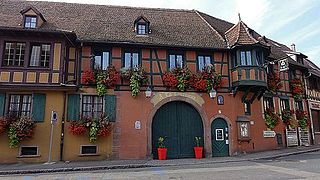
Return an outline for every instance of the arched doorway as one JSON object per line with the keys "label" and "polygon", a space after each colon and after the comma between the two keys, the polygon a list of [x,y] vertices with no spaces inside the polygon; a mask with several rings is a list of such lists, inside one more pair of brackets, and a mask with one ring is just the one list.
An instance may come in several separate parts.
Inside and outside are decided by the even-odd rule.
{"label": "arched doorway", "polygon": [[211,125],[211,132],[212,150],[212,154],[214,157],[218,157],[229,156],[229,130],[227,122],[223,119],[222,118],[218,118],[214,120]]}
{"label": "arched doorway", "polygon": [[179,101],[174,101],[165,104],[159,108],[153,118],[152,125],[152,153],[154,158],[158,157],[157,153],[158,141],[159,136],[166,137],[165,144],[168,150],[167,153],[167,158],[171,159],[178,158],[187,158],[194,157],[193,147],[195,146],[195,137],[198,136],[202,137],[202,146],[203,144],[203,137],[204,133],[203,129],[203,125],[201,117],[197,110],[191,105],[185,102]]}

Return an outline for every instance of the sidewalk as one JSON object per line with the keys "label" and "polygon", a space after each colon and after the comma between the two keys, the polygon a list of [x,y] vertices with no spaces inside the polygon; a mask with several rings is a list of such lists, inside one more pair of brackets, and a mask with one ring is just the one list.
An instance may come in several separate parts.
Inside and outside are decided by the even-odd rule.
{"label": "sidewalk", "polygon": [[237,156],[227,157],[214,157],[199,159],[177,159],[161,161],[157,160],[117,160],[95,161],[68,162],[57,162],[53,164],[33,163],[2,164],[0,164],[0,175],[17,174],[23,174],[46,173],[57,172],[80,171],[100,170],[109,169],[117,169],[138,168],[153,167],[174,166],[183,165],[206,164],[210,164],[230,162],[250,161],[254,160],[265,159],[269,159],[292,155],[310,152],[319,151],[320,149],[320,145],[313,145],[315,146],[303,147],[294,147],[283,149],[268,151],[246,154],[242,154]]}

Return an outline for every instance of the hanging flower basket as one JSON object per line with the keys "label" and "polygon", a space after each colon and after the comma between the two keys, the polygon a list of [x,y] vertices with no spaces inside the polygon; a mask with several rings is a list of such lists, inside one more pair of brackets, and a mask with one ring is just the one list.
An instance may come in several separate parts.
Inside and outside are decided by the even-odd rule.
{"label": "hanging flower basket", "polygon": [[91,71],[86,71],[82,74],[82,78],[81,81],[82,79],[82,84],[89,85],[95,84],[96,82],[95,75],[94,71],[89,70]]}
{"label": "hanging flower basket", "polygon": [[8,126],[8,120],[4,117],[0,117],[0,135],[6,131]]}
{"label": "hanging flower basket", "polygon": [[286,109],[282,111],[282,119],[284,124],[285,124],[291,129],[298,127],[298,121],[293,117],[295,116],[293,116],[295,112],[294,111],[289,109]]}
{"label": "hanging flower basket", "polygon": [[307,112],[302,110],[296,110],[296,116],[298,123],[299,127],[301,127],[303,129],[307,129],[307,128],[310,124],[310,123]]}
{"label": "hanging flower basket", "polygon": [[273,93],[275,93],[280,90],[283,86],[283,83],[282,85],[281,80],[278,74],[274,73],[269,73],[267,76],[267,80],[268,90]]}
{"label": "hanging flower basket", "polygon": [[112,124],[106,116],[103,115],[98,118],[82,117],[80,121],[70,123],[69,128],[68,126],[69,131],[71,134],[81,136],[86,134],[88,132],[89,140],[91,143],[95,143],[97,141],[98,137],[106,137],[110,135],[112,131]]}
{"label": "hanging flower basket", "polygon": [[8,136],[9,140],[9,146],[10,148],[14,148],[18,147],[19,143],[27,139],[28,139],[32,138],[34,133],[35,123],[31,117],[27,116],[22,116],[19,118],[11,124],[9,126]]}
{"label": "hanging flower basket", "polygon": [[292,80],[291,79],[290,83],[292,90],[292,91],[294,98],[296,101],[301,99],[303,94],[303,88],[302,83],[300,79],[297,78]]}
{"label": "hanging flower basket", "polygon": [[137,68],[121,69],[121,75],[124,79],[129,81],[131,90],[131,94],[134,98],[135,97],[140,93],[140,87],[143,85],[148,83],[148,78],[146,74],[146,73],[142,67],[135,67]]}
{"label": "hanging flower basket", "polygon": [[264,115],[265,115],[265,123],[267,127],[268,128],[272,130],[278,125],[281,119],[279,115],[275,113],[275,112],[273,108],[267,108]]}

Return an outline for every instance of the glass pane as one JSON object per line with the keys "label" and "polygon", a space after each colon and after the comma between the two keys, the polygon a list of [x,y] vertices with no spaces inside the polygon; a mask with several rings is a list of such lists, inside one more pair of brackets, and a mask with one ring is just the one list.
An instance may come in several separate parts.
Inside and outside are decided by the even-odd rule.
{"label": "glass pane", "polygon": [[207,66],[211,64],[211,57],[210,56],[206,56],[205,59],[205,66]]}
{"label": "glass pane", "polygon": [[146,34],[146,25],[138,25],[138,34]]}
{"label": "glass pane", "polygon": [[30,66],[39,66],[40,64],[40,53],[41,47],[39,46],[32,46],[32,50],[30,60]]}
{"label": "glass pane", "polygon": [[5,51],[4,64],[4,65],[9,66],[9,65],[13,65],[14,51],[14,43],[6,43]]}
{"label": "glass pane", "polygon": [[103,70],[106,70],[109,65],[109,52],[103,52],[102,55],[103,56],[102,67]]}
{"label": "glass pane", "polygon": [[139,54],[137,53],[133,53],[133,67],[138,67],[139,65]]}
{"label": "glass pane", "polygon": [[102,65],[101,67],[101,56],[95,56],[94,69],[101,69]]}
{"label": "glass pane", "polygon": [[182,55],[178,55],[176,56],[177,58],[177,67],[182,68],[183,66],[183,60]]}
{"label": "glass pane", "polygon": [[131,53],[125,53],[125,66],[123,67],[127,68],[130,68],[131,66]]}
{"label": "glass pane", "polygon": [[44,67],[49,67],[50,53],[50,47],[52,46],[48,45],[44,44],[45,45],[41,45],[41,66]]}
{"label": "glass pane", "polygon": [[176,55],[170,55],[169,58],[169,67],[170,69],[174,69],[176,67],[175,56]]}
{"label": "glass pane", "polygon": [[202,56],[198,56],[198,67],[200,71],[203,71],[205,65],[204,64],[204,57]]}
{"label": "glass pane", "polygon": [[15,62],[15,64],[13,65],[19,66],[23,66],[24,62],[25,48],[25,43],[17,43],[16,46]]}
{"label": "glass pane", "polygon": [[246,55],[244,51],[241,51],[241,58],[240,56],[241,60],[241,65],[246,65],[246,58],[245,60],[246,56]]}
{"label": "glass pane", "polygon": [[246,51],[247,65],[252,65],[251,52],[250,51]]}

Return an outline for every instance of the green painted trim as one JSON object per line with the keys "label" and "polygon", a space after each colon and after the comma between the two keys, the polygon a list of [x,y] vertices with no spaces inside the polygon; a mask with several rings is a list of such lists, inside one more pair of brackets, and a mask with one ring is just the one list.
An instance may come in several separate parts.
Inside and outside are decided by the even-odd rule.
{"label": "green painted trim", "polygon": [[5,104],[6,94],[4,93],[0,93],[0,117],[3,116],[4,116],[5,112],[5,106],[6,102]]}
{"label": "green painted trim", "polygon": [[46,95],[44,94],[33,94],[32,110],[32,114],[34,121],[39,122],[44,122],[45,118],[45,114],[46,100]]}
{"label": "green painted trim", "polygon": [[80,95],[78,94],[68,94],[67,101],[67,120],[74,121],[76,121],[80,120]]}

